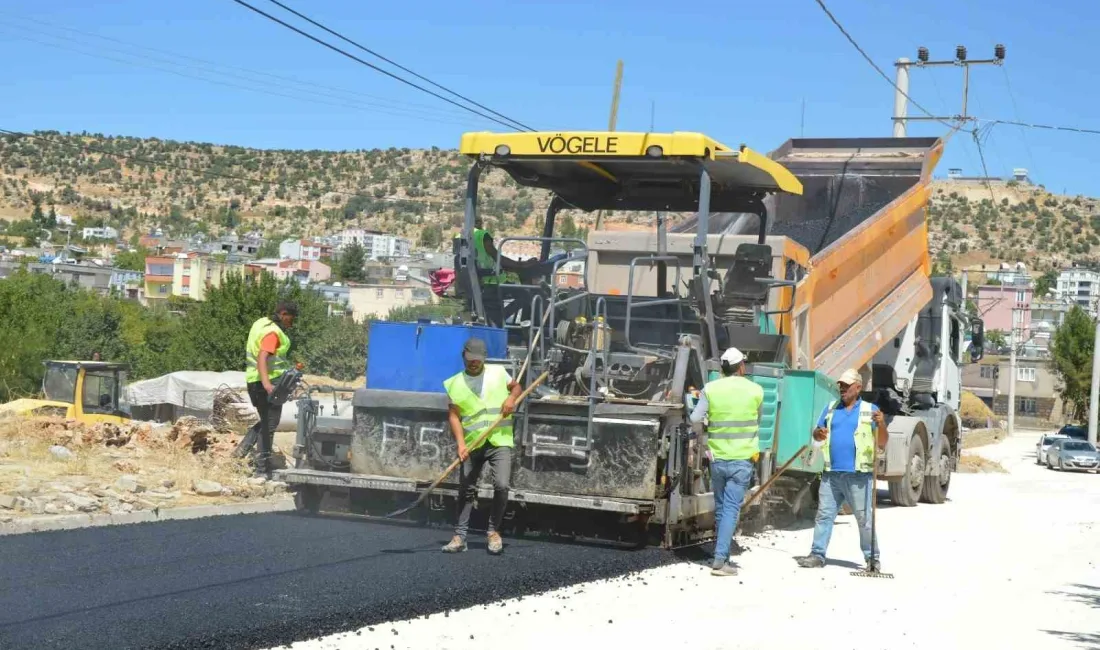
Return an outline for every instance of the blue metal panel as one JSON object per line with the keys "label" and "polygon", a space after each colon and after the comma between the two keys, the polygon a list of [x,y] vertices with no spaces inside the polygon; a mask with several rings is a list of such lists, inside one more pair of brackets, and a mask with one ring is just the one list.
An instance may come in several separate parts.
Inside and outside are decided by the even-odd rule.
{"label": "blue metal panel", "polygon": [[367,351],[366,386],[373,389],[380,389],[444,393],[443,381],[463,369],[461,354],[466,340],[475,336],[485,340],[490,358],[501,359],[507,357],[507,338],[505,329],[473,325],[450,325],[425,322],[400,322],[370,321]]}

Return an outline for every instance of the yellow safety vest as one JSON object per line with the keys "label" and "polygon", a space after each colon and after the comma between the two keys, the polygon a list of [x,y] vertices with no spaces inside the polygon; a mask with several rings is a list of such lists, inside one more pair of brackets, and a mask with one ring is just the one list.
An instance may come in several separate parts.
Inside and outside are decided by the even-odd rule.
{"label": "yellow safety vest", "polygon": [[[476,265],[480,270],[494,271],[496,260],[486,252],[484,241],[488,231],[477,227],[473,232],[473,242],[476,255]],[[520,279],[514,272],[503,271],[497,275],[480,275],[480,284],[485,285],[508,284],[518,284]]]}
{"label": "yellow safety vest", "polygon": [[[485,364],[483,368],[483,397],[475,394],[471,391],[463,376],[465,372],[460,372],[445,381],[444,386],[449,398],[458,407],[468,451],[472,451],[477,448],[471,446],[477,437],[489,427],[500,416],[501,406],[510,395],[507,373],[502,367]],[[514,447],[512,416],[510,415],[487,437],[487,442],[494,447]]]}
{"label": "yellow safety vest", "polygon": [[290,339],[282,329],[269,318],[265,317],[257,320],[252,326],[249,333],[246,346],[246,382],[252,383],[261,381],[258,365],[258,360],[262,341],[269,333],[274,333],[278,336],[279,344],[275,356],[268,356],[267,367],[269,380],[274,380],[286,372],[290,366],[287,356],[290,346]]}
{"label": "yellow safety vest", "polygon": [[[856,451],[855,468],[856,472],[873,472],[874,450],[873,412],[872,405],[868,402],[860,400],[859,407],[859,421],[855,433],[855,447]],[[837,402],[830,408],[825,420],[827,435],[823,445],[824,471],[829,471],[831,466],[829,439],[833,416],[838,407],[843,407],[842,402]]]}
{"label": "yellow safety vest", "polygon": [[708,446],[716,460],[748,460],[759,452],[758,429],[758,413],[763,400],[763,389],[749,379],[737,375],[720,378],[705,385],[703,390],[708,403]]}

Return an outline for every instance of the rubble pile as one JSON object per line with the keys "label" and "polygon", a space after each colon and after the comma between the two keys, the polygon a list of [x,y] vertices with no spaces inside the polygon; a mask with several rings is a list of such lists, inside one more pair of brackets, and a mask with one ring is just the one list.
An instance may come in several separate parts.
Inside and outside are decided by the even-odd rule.
{"label": "rubble pile", "polygon": [[21,418],[0,420],[0,524],[16,516],[82,513],[123,513],[189,504],[235,501],[273,496],[285,490],[283,483],[251,479],[247,461],[231,455],[249,421],[249,412],[238,407],[242,402],[227,395],[222,402],[220,419],[209,422],[187,416],[170,425],[139,421],[89,424],[61,418]]}

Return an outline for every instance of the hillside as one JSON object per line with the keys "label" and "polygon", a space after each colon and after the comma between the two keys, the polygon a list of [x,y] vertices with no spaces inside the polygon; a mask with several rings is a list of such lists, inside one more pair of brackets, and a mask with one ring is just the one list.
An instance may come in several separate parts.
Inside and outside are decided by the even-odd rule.
{"label": "hillside", "polygon": [[[129,236],[156,225],[175,235],[206,232],[261,230],[270,238],[316,235],[355,226],[405,235],[430,248],[441,246],[462,220],[462,197],[468,165],[455,151],[402,149],[339,151],[260,150],[233,146],[87,134],[36,133],[36,138],[0,137],[0,219],[12,223],[8,233],[37,234],[37,228],[21,222],[38,210],[47,221],[51,211],[76,217],[78,226],[110,224]],[[1036,268],[1100,256],[1100,215],[1096,199],[1053,195],[1036,186],[965,181],[936,181],[930,213],[931,244],[938,263],[959,265],[1003,261],[1026,261]],[[500,171],[482,177],[482,212],[492,229],[503,234],[536,232],[547,204],[547,193],[519,187]],[[639,227],[622,214],[606,217],[613,228]],[[567,228],[590,226],[590,216],[569,224]]]}

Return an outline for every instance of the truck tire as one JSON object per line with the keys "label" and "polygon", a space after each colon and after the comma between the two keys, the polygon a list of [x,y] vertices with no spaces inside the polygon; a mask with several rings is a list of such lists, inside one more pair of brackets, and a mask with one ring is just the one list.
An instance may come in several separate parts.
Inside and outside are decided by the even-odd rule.
{"label": "truck tire", "polygon": [[951,463],[952,457],[951,442],[944,437],[938,461],[940,465],[940,476],[925,476],[921,499],[924,503],[941,504],[946,501],[951,479]]}
{"label": "truck tire", "polygon": [[897,479],[888,482],[890,499],[895,505],[903,507],[912,507],[916,506],[921,496],[925,478],[924,472],[927,461],[927,454],[921,438],[915,434],[911,439],[905,474]]}

